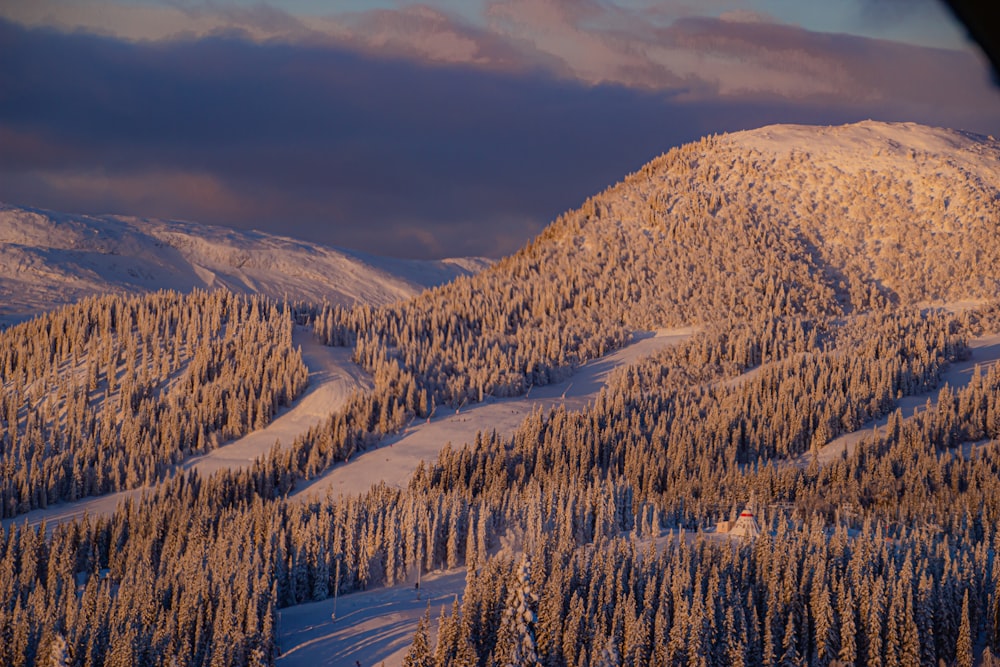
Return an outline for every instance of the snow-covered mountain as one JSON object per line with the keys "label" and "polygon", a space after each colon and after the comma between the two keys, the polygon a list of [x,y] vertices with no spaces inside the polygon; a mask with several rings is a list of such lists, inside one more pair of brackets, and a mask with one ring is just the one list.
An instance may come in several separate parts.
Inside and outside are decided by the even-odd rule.
{"label": "snow-covered mountain", "polygon": [[522,251],[478,276],[472,289],[483,291],[534,281],[562,285],[568,297],[586,304],[604,303],[592,317],[636,328],[683,325],[758,312],[850,312],[883,301],[914,304],[995,298],[1000,292],[1000,141],[981,135],[914,124],[867,121],[832,127],[778,125],[711,137],[671,150],[555,221]]}
{"label": "snow-covered mountain", "polygon": [[179,290],[224,287],[237,292],[263,293],[277,298],[306,299],[314,302],[383,304],[414,295],[423,289],[487,267],[489,260],[470,258],[425,261],[375,257],[254,231],[244,231],[192,223],[127,217],[75,215],[0,204],[0,319],[14,320],[98,293],[115,292],[135,293],[166,288]]}

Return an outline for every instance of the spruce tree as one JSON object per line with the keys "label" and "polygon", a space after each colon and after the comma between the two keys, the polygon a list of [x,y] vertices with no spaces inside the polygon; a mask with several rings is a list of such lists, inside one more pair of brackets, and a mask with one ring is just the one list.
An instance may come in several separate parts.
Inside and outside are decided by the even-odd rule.
{"label": "spruce tree", "polygon": [[969,612],[969,594],[967,589],[964,593],[961,613],[959,630],[955,650],[955,663],[957,667],[972,667],[973,663],[972,632],[971,632]]}
{"label": "spruce tree", "polygon": [[403,667],[434,667],[435,663],[433,654],[430,645],[429,633],[430,617],[430,606],[429,605],[420,620],[411,645],[403,661]]}

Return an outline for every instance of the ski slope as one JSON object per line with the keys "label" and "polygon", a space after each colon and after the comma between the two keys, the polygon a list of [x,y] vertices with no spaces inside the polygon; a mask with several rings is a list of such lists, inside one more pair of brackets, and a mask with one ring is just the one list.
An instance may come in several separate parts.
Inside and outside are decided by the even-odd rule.
{"label": "ski slope", "polygon": [[635,336],[630,344],[610,354],[581,366],[566,382],[534,388],[525,396],[507,399],[490,399],[482,403],[455,410],[439,410],[433,419],[413,423],[400,434],[384,441],[376,447],[354,456],[350,461],[336,465],[319,477],[299,487],[290,497],[302,501],[318,497],[364,493],[375,483],[382,482],[391,487],[404,488],[420,462],[433,460],[447,442],[458,448],[473,441],[477,432],[495,431],[502,435],[511,435],[525,418],[536,410],[546,410],[561,406],[573,410],[580,409],[596,397],[613,370],[631,364],[668,346],[675,345],[690,337],[695,331],[689,327],[641,333]]}
{"label": "ski slope", "polygon": [[[364,492],[380,481],[400,488],[405,486],[420,461],[433,459],[447,441],[459,445],[473,440],[477,431],[495,429],[501,433],[511,433],[532,410],[564,405],[569,409],[579,409],[596,396],[612,371],[688,338],[695,330],[683,328],[637,334],[630,345],[583,366],[565,383],[533,389],[527,397],[490,401],[456,411],[440,410],[436,419],[412,425],[402,433],[355,457],[348,463],[339,464],[311,482],[301,485],[290,497],[303,501],[318,495]],[[200,456],[189,459],[180,468],[208,475],[223,469],[238,469],[249,465],[277,442],[287,446],[298,435],[326,418],[342,406],[352,392],[368,390],[372,381],[362,369],[349,360],[350,350],[319,345],[306,328],[296,327],[292,340],[302,347],[304,361],[309,371],[309,386],[306,392],[267,426]],[[124,499],[137,497],[151,486],[133,489],[38,509],[3,521],[4,526],[26,523],[34,527],[45,520],[51,528],[58,524],[85,516],[109,516]]]}
{"label": "ski slope", "polygon": [[293,344],[301,348],[304,363],[309,371],[307,390],[288,408],[283,409],[267,426],[202,455],[188,459],[182,466],[185,471],[193,469],[205,477],[223,469],[239,469],[250,465],[256,459],[266,454],[276,442],[286,447],[299,435],[327,418],[342,406],[353,392],[370,390],[373,384],[367,373],[351,360],[351,349],[325,346],[316,341],[310,330],[297,326],[293,332]]}
{"label": "ski slope", "polygon": [[[977,365],[983,373],[1000,360],[1000,334],[994,334],[968,341],[971,353],[969,359],[952,363],[943,374],[940,387],[928,392],[904,397],[896,401],[896,407],[908,418],[930,405],[936,405],[939,392],[946,382],[955,392],[970,384]],[[819,450],[817,457],[820,464],[830,463],[845,453],[849,456],[862,438],[871,434],[874,429],[883,427],[888,423],[889,415],[870,421],[855,431],[843,434],[835,438]],[[807,467],[813,458],[809,451],[797,457],[795,463],[801,467]]]}
{"label": "ski slope", "polygon": [[[287,446],[299,434],[323,420],[340,408],[353,391],[364,391],[371,387],[371,380],[364,371],[350,360],[350,351],[343,348],[327,347],[315,341],[310,330],[303,327],[296,327],[293,332],[293,343],[301,347],[305,364],[309,372],[309,386],[305,392],[265,427],[221,446],[203,455],[188,459],[179,467],[185,471],[193,469],[206,476],[223,469],[236,469],[248,466],[257,458],[265,454],[277,442]],[[88,515],[93,516],[109,516],[121,502],[128,498],[137,498],[152,487],[147,486],[33,510],[20,516],[3,520],[2,525],[27,523],[34,526],[46,521],[51,526]]]}
{"label": "ski slope", "polygon": [[[401,665],[420,618],[430,606],[430,623],[431,647],[436,640],[437,622],[443,606],[449,612],[454,599],[461,598],[465,587],[466,569],[457,569],[426,574],[420,579],[419,596],[413,582],[340,596],[336,602],[332,599],[298,605],[279,610],[278,630],[280,655],[275,667],[354,667],[358,661],[364,667]],[[331,618],[336,603],[336,618]]]}

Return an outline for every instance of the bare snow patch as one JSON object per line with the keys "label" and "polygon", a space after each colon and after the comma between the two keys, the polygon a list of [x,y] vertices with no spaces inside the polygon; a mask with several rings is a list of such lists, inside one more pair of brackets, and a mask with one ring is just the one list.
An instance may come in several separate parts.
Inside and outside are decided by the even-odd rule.
{"label": "bare snow patch", "polygon": [[277,667],[354,667],[357,661],[364,667],[375,667],[384,663],[386,667],[398,667],[402,663],[420,619],[429,607],[431,611],[430,638],[433,647],[442,606],[449,611],[453,600],[462,596],[465,587],[466,569],[460,569],[431,573],[420,578],[419,597],[412,583],[343,595],[338,598],[336,619],[332,618],[334,603],[333,598],[318,602],[302,604],[279,610],[279,648],[281,653],[276,662]]}
{"label": "bare snow patch", "polygon": [[720,141],[758,150],[762,153],[787,156],[793,153],[805,153],[812,159],[818,158],[835,163],[841,171],[877,170],[881,167],[897,167],[902,160],[913,159],[919,154],[942,156],[994,182],[1000,179],[1000,165],[994,160],[982,158],[987,152],[1000,149],[1000,142],[991,138],[955,130],[925,126],[910,122],[883,122],[868,120],[848,125],[822,127],[790,124],[772,125],[719,137]]}

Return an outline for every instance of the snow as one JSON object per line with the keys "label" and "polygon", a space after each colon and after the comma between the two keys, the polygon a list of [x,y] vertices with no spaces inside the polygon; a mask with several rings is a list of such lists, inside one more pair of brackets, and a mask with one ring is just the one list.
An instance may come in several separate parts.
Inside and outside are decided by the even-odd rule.
{"label": "snow", "polygon": [[[326,418],[342,406],[352,392],[368,390],[371,386],[371,380],[364,371],[350,360],[350,351],[344,348],[327,347],[315,341],[308,329],[297,326],[293,331],[293,343],[301,347],[304,361],[309,371],[309,386],[305,392],[265,427],[222,446],[204,455],[190,458],[180,466],[184,470],[195,469],[205,476],[222,469],[237,469],[251,464],[254,459],[266,453],[277,441],[286,446],[299,434]],[[81,518],[85,515],[96,516],[109,516],[123,499],[135,498],[151,487],[142,487],[96,497],[90,497],[74,502],[55,505],[3,520],[2,526],[27,523],[33,526],[47,520],[50,529],[59,523]]]}
{"label": "snow", "polygon": [[403,433],[385,441],[377,447],[361,453],[345,463],[338,464],[319,477],[298,488],[290,497],[304,501],[325,495],[356,494],[368,491],[372,485],[380,481],[391,487],[404,488],[420,462],[433,460],[447,442],[456,447],[473,441],[477,432],[494,430],[500,435],[511,435],[526,417],[536,410],[562,406],[574,410],[581,409],[596,397],[613,370],[632,363],[668,346],[680,343],[693,334],[693,328],[678,328],[642,333],[635,336],[632,343],[610,354],[581,366],[566,382],[532,389],[527,396],[508,399],[491,399],[456,411],[439,409],[435,418],[410,425]]}
{"label": "snow", "polygon": [[286,408],[265,427],[200,456],[190,458],[182,466],[184,470],[194,469],[204,476],[208,476],[222,469],[237,469],[250,465],[256,459],[266,454],[277,441],[283,446],[289,446],[295,437],[321,422],[343,406],[353,392],[370,390],[373,384],[367,373],[351,361],[351,349],[325,346],[316,341],[310,330],[297,326],[293,332],[293,344],[301,347],[303,359],[309,371],[309,386],[290,408]]}
{"label": "snow", "polygon": [[430,636],[432,647],[436,640],[437,622],[443,606],[450,613],[451,604],[456,597],[460,599],[465,587],[466,569],[459,569],[425,574],[420,580],[419,599],[412,583],[408,583],[340,596],[337,602],[337,619],[330,618],[334,607],[333,599],[293,606],[280,610],[278,627],[281,655],[276,662],[276,667],[353,667],[358,660],[363,667],[379,666],[384,660],[386,667],[401,665],[420,618],[430,605],[431,613]]}
{"label": "snow", "polygon": [[400,260],[369,256],[268,234],[183,222],[108,216],[71,215],[0,204],[0,322],[13,323],[28,316],[96,294],[112,292],[137,293],[160,289],[227,288],[235,292],[261,293],[280,299],[351,304],[359,302],[379,305],[410,297],[426,288],[481,270],[490,264],[487,259],[473,258],[438,260]]}
{"label": "snow", "polygon": [[757,129],[718,136],[719,142],[757,150],[763,153],[788,157],[791,153],[805,154],[813,160],[818,158],[835,163],[840,171],[878,170],[886,166],[897,167],[905,160],[914,158],[920,153],[940,156],[994,182],[1000,181],[1000,166],[995,159],[983,159],[988,154],[1000,150],[1000,143],[992,138],[965,132],[904,122],[891,123],[868,120],[852,124],[824,127],[788,124],[766,126]]}
{"label": "snow", "polygon": [[[976,366],[979,366],[983,374],[1000,359],[1000,334],[994,334],[968,341],[971,352],[969,359],[952,363],[942,375],[941,388],[946,383],[956,391],[965,387],[971,382]],[[824,464],[834,461],[846,451],[850,455],[860,440],[871,433],[877,427],[881,428],[888,423],[889,415],[873,420],[855,431],[840,435],[821,448],[818,454],[818,463]],[[925,393],[903,397],[896,402],[896,406],[907,418],[925,408],[927,404],[936,405],[939,388]],[[812,453],[807,452],[797,457],[795,464],[805,468],[812,460]]]}
{"label": "snow", "polygon": [[[418,600],[412,581],[390,587],[384,587],[340,596],[336,604],[337,614],[335,621],[331,617],[334,607],[334,599],[296,605],[279,610],[278,643],[281,653],[275,667],[350,667],[358,660],[363,667],[399,667],[402,663],[420,618],[426,612],[429,601],[431,612],[430,641],[432,648],[436,641],[437,623],[443,606],[448,614],[454,599],[461,601],[465,589],[466,569],[459,568],[422,574],[420,582],[420,596]],[[744,538],[739,536],[700,531],[668,530],[653,538],[641,538],[637,543],[643,548],[651,542],[661,551],[670,542],[682,539],[693,545],[699,538],[718,543],[740,544]]]}
{"label": "snow", "polygon": [[[496,400],[455,411],[440,410],[436,419],[412,426],[377,448],[362,453],[347,463],[333,467],[325,474],[296,490],[291,497],[304,500],[316,494],[363,493],[380,481],[400,488],[404,487],[420,461],[433,459],[446,442],[459,444],[472,441],[477,431],[495,429],[500,433],[510,434],[533,409],[563,405],[570,409],[580,409],[596,396],[612,371],[688,338],[695,331],[689,327],[637,334],[630,345],[583,366],[567,382],[534,389],[525,398]],[[362,369],[349,360],[349,349],[323,346],[313,340],[307,329],[296,327],[292,340],[302,347],[303,358],[309,371],[310,385],[306,392],[266,427],[182,464],[184,470],[195,469],[204,474],[246,466],[270,449],[277,441],[286,446],[299,434],[327,417],[342,405],[352,391],[370,389],[371,381]],[[60,523],[89,516],[109,516],[124,498],[137,498],[148,486],[35,510],[0,522],[4,526],[26,523],[35,526],[46,520],[50,529]]]}

